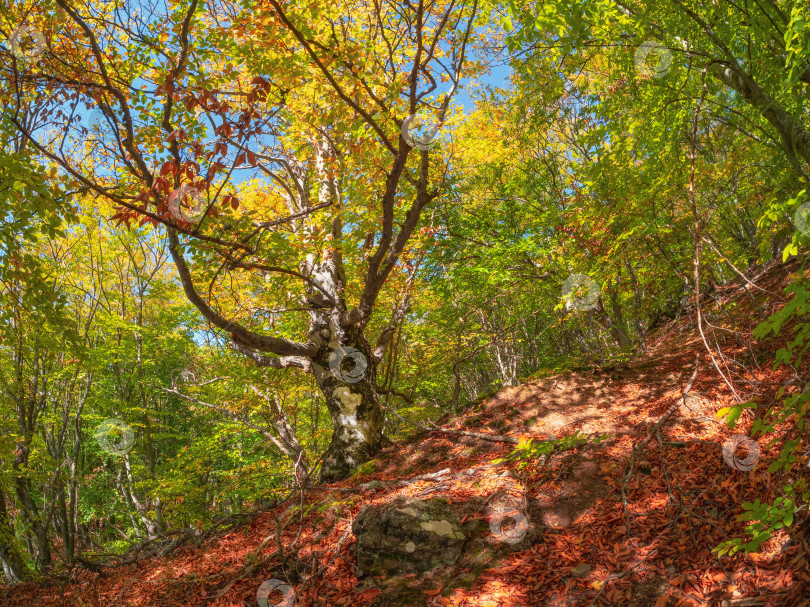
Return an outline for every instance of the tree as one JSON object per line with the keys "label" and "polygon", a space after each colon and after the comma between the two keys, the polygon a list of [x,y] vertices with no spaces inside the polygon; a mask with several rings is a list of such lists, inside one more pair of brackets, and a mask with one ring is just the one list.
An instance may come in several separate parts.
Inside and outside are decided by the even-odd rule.
{"label": "tree", "polygon": [[[732,429],[745,409],[756,409],[756,404],[739,395],[747,390],[734,381],[738,371],[723,370],[718,361],[726,362],[716,328],[703,316],[701,298],[723,274],[723,264],[736,275],[749,264],[781,255],[783,261],[806,245],[806,188],[810,143],[806,114],[806,93],[810,78],[806,2],[779,0],[751,3],[641,0],[637,1],[564,3],[560,2],[509,3],[503,23],[510,33],[509,48],[522,51],[518,71],[536,80],[539,73],[571,82],[570,88],[592,103],[590,136],[583,139],[585,156],[598,156],[589,175],[589,190],[621,213],[608,210],[618,238],[608,257],[630,247],[653,244],[670,269],[680,275],[689,291],[683,301],[692,303],[704,347],[736,402],[720,411]],[[753,538],[747,543],[736,537],[715,548],[721,553],[757,550],[773,531],[791,523],[799,501],[808,500],[807,483],[802,479],[783,486],[773,505],[746,502],[741,520],[755,521],[746,530]],[[808,286],[800,271],[788,290],[789,302],[768,320],[745,275],[742,282],[762,320],[753,335],[761,339],[788,326],[795,335],[788,347],[777,351],[775,368],[784,363],[800,364],[809,337],[802,330]],[[751,435],[774,433],[779,424],[789,420],[793,427],[786,434],[772,440],[771,445],[784,438],[779,457],[768,471],[788,470],[799,463],[797,437],[804,428],[807,391],[799,389],[754,422]],[[589,219],[599,212],[596,204],[586,205]],[[651,263],[644,270],[652,273],[660,268]],[[775,394],[778,401],[787,393],[784,387]],[[748,398],[760,398],[756,390]]]}
{"label": "tree", "polygon": [[[408,274],[400,262],[424,210],[440,195],[445,167],[440,147],[427,151],[435,129],[423,136],[412,116],[427,111],[424,122],[445,120],[454,90],[476,67],[468,58],[480,11],[477,1],[391,4],[355,1],[296,8],[273,0],[261,7],[226,4],[217,9],[192,0],[162,15],[139,16],[111,6],[87,8],[56,0],[56,6],[40,5],[37,10],[53,9],[60,18],[44,24],[45,12],[30,14],[26,25],[46,31],[41,52],[6,56],[4,77],[7,93],[37,109],[26,121],[19,112],[11,120],[41,156],[53,163],[81,189],[118,204],[117,219],[128,224],[135,219],[165,228],[171,254],[187,297],[210,323],[230,335],[232,347],[264,367],[301,369],[313,373],[331,414],[334,432],[322,462],[321,480],[341,479],[380,448],[383,416],[377,399],[376,368],[409,301],[404,296],[386,324],[373,315],[384,289]],[[299,316],[298,340],[259,330],[257,318],[240,312],[261,285],[284,292]],[[257,171],[267,180],[252,192],[235,178],[243,170]],[[183,207],[190,196],[196,203],[194,211]]]}
{"label": "tree", "polygon": [[6,502],[16,496],[19,501],[18,510],[36,536],[37,566],[46,568],[51,558],[47,534],[48,521],[33,500],[31,480],[28,470],[31,443],[35,438],[37,416],[48,406],[44,395],[46,390],[40,382],[54,358],[42,350],[51,342],[49,331],[44,331],[39,340],[29,340],[23,334],[31,323],[37,328],[62,323],[61,335],[70,344],[73,340],[72,328],[63,315],[65,300],[56,291],[47,265],[37,255],[40,241],[63,235],[61,228],[63,219],[74,217],[73,210],[57,183],[48,185],[44,168],[33,159],[25,137],[10,126],[7,114],[3,111],[0,115],[0,258],[3,262],[0,266],[0,359],[10,362],[10,375],[0,368],[0,400],[11,399],[11,413],[2,419],[5,439],[0,447],[0,462],[8,462],[9,475],[0,474],[0,561],[7,581],[23,580],[28,574]]}

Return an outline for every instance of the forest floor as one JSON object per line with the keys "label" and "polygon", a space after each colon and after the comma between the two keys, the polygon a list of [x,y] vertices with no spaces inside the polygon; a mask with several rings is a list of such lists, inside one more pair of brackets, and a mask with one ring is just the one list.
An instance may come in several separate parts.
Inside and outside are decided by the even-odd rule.
{"label": "forest floor", "polygon": [[[509,453],[514,445],[437,432],[421,433],[388,448],[364,471],[371,472],[333,485],[309,489],[303,494],[304,516],[300,516],[301,497],[256,514],[246,524],[182,547],[166,558],[156,557],[97,573],[83,571],[66,584],[55,579],[0,589],[0,603],[5,606],[192,606],[231,607],[257,604],[256,592],[262,582],[273,577],[291,581],[298,605],[369,605],[380,592],[371,581],[356,579],[352,520],[365,504],[388,502],[400,496],[440,497],[466,511],[467,518],[482,517],[480,506],[497,493],[521,500],[540,534],[529,548],[511,551],[480,569],[454,572],[454,576],[404,576],[424,594],[423,605],[488,606],[585,606],[593,604],[666,607],[686,605],[761,606],[810,605],[810,584],[808,511],[804,507],[791,527],[764,543],[758,553],[719,558],[711,550],[729,537],[741,537],[746,523],[738,521],[743,502],[772,501],[787,477],[766,471],[779,450],[760,439],[761,457],[753,471],[738,471],[724,461],[721,444],[732,435],[749,431],[752,421],[744,415],[733,431],[714,413],[735,402],[703,345],[692,308],[656,331],[646,345],[646,352],[626,364],[609,369],[562,373],[505,389],[445,422],[442,428],[539,439],[580,433],[609,436],[603,441],[564,451],[540,465],[518,470],[514,463],[491,464]],[[726,359],[721,364],[745,399],[754,398],[762,410],[771,405],[779,384],[796,378],[790,368],[773,371],[768,363],[787,338],[785,330],[776,340],[752,345],[750,335],[760,316],[750,296],[736,283],[719,288],[716,295],[722,305],[705,304]],[[797,265],[770,264],[752,280],[767,293],[751,288],[764,313],[771,314],[784,303],[784,288]],[[648,436],[646,445],[638,450],[632,475],[627,480],[631,451]],[[683,403],[679,403],[700,355],[695,381]],[[652,426],[675,405],[674,412],[656,435]],[[285,559],[280,558],[276,536],[279,521],[285,521],[279,539]],[[448,468],[449,472],[421,480],[405,481]],[[808,471],[803,461],[799,473]]]}

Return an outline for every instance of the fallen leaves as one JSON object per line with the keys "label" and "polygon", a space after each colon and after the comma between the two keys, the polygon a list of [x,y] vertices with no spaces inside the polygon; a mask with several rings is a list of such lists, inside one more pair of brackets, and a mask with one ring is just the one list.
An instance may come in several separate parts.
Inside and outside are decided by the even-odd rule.
{"label": "fallen leaves", "polygon": [[372,600],[381,593],[381,590],[374,588],[370,588],[359,594],[365,600],[370,601]]}

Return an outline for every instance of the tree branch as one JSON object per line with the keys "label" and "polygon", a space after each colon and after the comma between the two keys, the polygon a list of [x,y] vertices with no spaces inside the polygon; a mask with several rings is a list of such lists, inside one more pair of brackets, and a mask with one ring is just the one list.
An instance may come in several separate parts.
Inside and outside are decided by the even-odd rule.
{"label": "tree branch", "polygon": [[261,335],[250,331],[241,325],[225,318],[213,310],[199,294],[194,286],[190,271],[186,262],[180,251],[180,243],[176,232],[170,227],[167,231],[170,245],[169,249],[177,269],[185,293],[190,302],[214,325],[230,333],[234,342],[256,350],[284,356],[314,356],[317,352],[317,347],[313,344],[296,342],[291,340]]}

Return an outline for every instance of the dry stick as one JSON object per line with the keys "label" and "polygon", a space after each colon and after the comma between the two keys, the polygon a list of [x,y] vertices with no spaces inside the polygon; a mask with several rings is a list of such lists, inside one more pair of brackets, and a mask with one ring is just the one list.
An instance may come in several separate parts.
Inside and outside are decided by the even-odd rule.
{"label": "dry stick", "polygon": [[627,535],[627,539],[630,540],[630,515],[628,506],[626,493],[628,484],[634,470],[636,455],[651,439],[668,420],[681,404],[686,404],[686,398],[692,388],[698,372],[699,366],[699,354],[696,354],[695,368],[689,381],[681,396],[653,426],[648,432],[645,438],[631,450],[630,465],[623,484],[622,491],[622,501],[626,519]]}
{"label": "dry stick", "polygon": [[472,437],[492,442],[499,442],[513,444],[519,444],[519,439],[513,437],[498,435],[490,435],[468,431],[452,430],[434,427],[429,430],[444,433]]}
{"label": "dry stick", "polygon": [[332,564],[338,557],[342,548],[345,543],[352,535],[352,529],[353,517],[349,522],[348,526],[341,537],[338,541],[337,546],[334,551],[332,559],[318,571],[318,555],[314,555],[313,562],[312,573],[301,585],[298,592],[302,596],[307,585],[313,581],[319,574],[322,575]]}
{"label": "dry stick", "polygon": [[669,476],[668,470],[665,463],[663,444],[660,433],[660,429],[656,427],[655,433],[659,446],[659,459],[662,470],[663,471],[668,493],[668,500],[674,503],[677,501],[673,491]]}
{"label": "dry stick", "polygon": [[784,299],[782,295],[770,291],[759,286],[753,282],[728,259],[722,254],[712,240],[713,239],[702,236],[702,240],[708,244],[734,271],[736,273],[749,285],[765,293],[772,295],[781,299]]}
{"label": "dry stick", "polygon": [[437,427],[427,427],[401,416],[394,411],[390,409],[384,404],[380,403],[381,407],[403,421],[427,432],[437,432],[474,437],[483,440],[513,444],[519,444],[519,440],[513,437],[498,435],[492,435],[466,431],[445,429]]}
{"label": "dry stick", "polygon": [[690,180],[688,190],[688,198],[691,204],[694,224],[693,234],[694,244],[694,273],[697,326],[705,347],[718,373],[732,392],[738,403],[744,402],[737,393],[733,385],[720,368],[704,334],[702,323],[702,314],[700,298],[700,257],[702,236],[701,235],[701,222],[698,214],[695,196],[695,149],[697,137],[698,119],[703,102],[707,93],[704,70],[703,74],[704,86],[694,115],[690,157]]}
{"label": "dry stick", "polygon": [[220,598],[227,594],[235,583],[251,575],[256,570],[262,567],[267,563],[279,556],[278,554],[274,552],[270,555],[248,567],[242,569],[241,572],[234,577],[214,596],[212,600],[215,600]]}
{"label": "dry stick", "polygon": [[[165,556],[176,549],[182,544],[190,540],[200,543],[206,540],[210,535],[226,525],[239,524],[238,518],[250,518],[256,515],[248,513],[249,514],[235,514],[220,518],[213,522],[210,528],[201,535],[196,535],[191,528],[182,528],[169,530],[157,537],[145,540],[129,549],[121,556],[121,560],[113,562],[98,562],[87,559],[80,555],[75,557],[76,562],[85,569],[98,573],[105,569],[113,569],[137,563],[144,559],[159,556]],[[180,535],[179,539],[166,542],[168,538],[175,535]],[[155,543],[155,548],[145,551]]]}
{"label": "dry stick", "polygon": [[655,429],[656,436],[659,446],[659,456],[660,462],[667,486],[669,500],[677,505],[680,511],[686,511],[689,515],[699,519],[719,530],[727,538],[726,531],[712,521],[693,511],[691,508],[687,507],[675,497],[665,463],[663,448],[667,444],[662,440],[659,429]]}
{"label": "dry stick", "polygon": [[740,597],[723,600],[720,604],[721,607],[761,607],[767,602],[777,597],[785,596],[788,592],[781,592],[779,593],[775,593],[756,596],[758,597]]}

